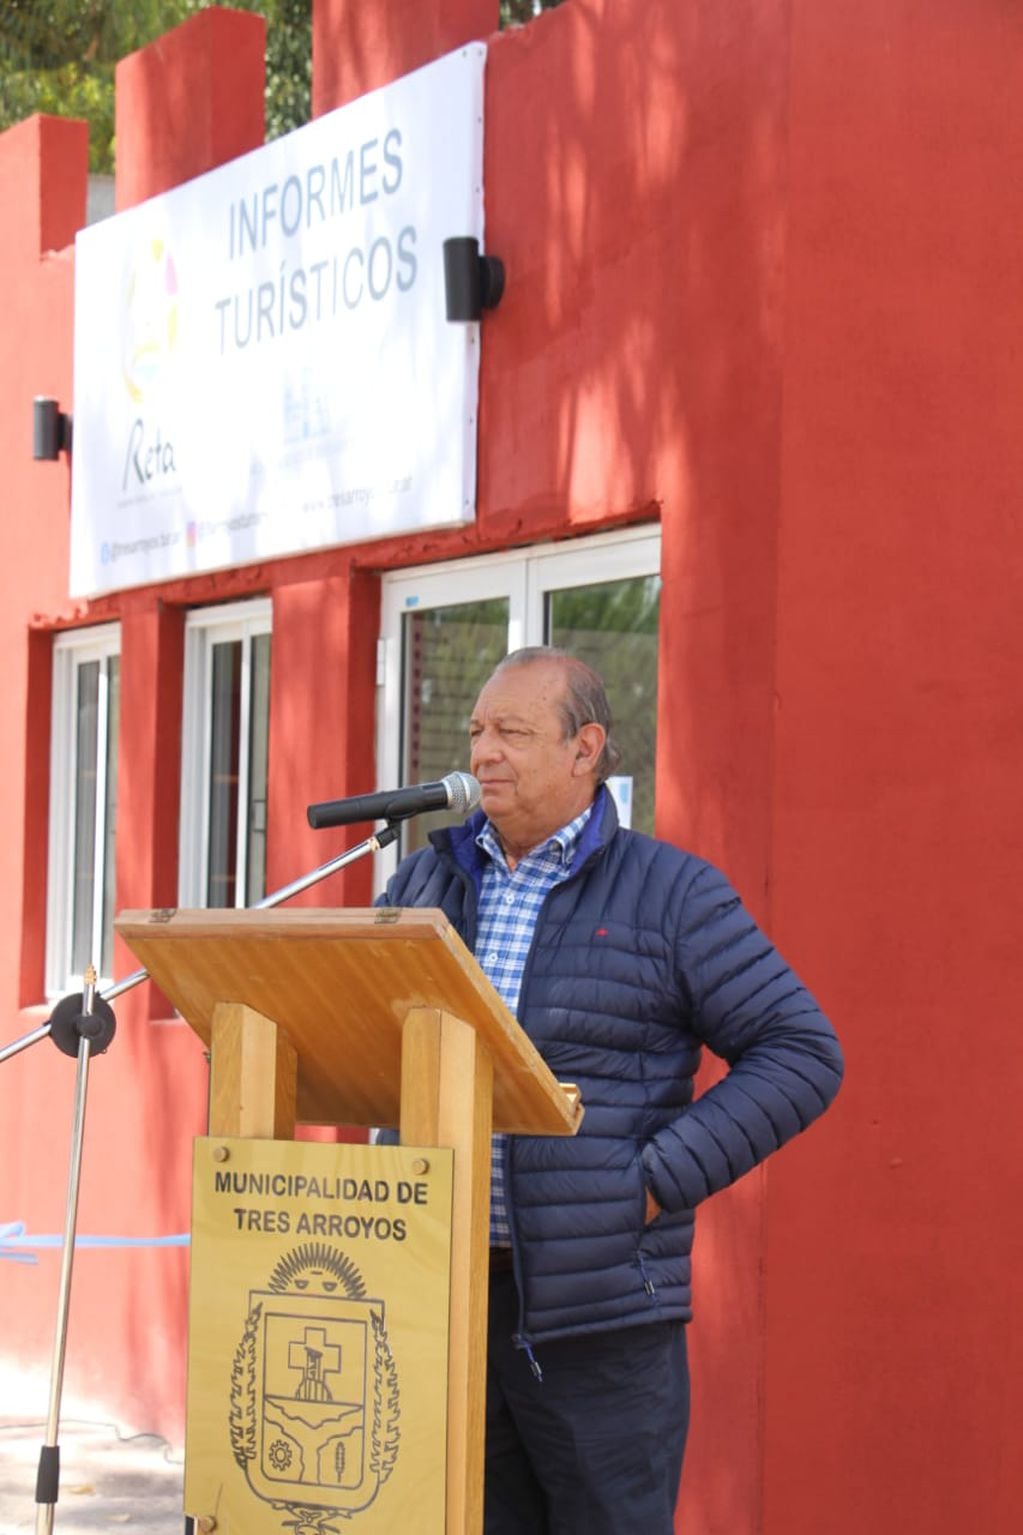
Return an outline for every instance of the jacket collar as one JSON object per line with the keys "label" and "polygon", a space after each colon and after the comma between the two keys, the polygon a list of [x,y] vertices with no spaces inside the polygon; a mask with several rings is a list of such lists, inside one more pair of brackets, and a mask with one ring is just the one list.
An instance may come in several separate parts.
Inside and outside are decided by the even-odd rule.
{"label": "jacket collar", "polygon": [[[481,881],[484,864],[483,854],[476,844],[476,837],[487,819],[484,811],[478,810],[466,821],[453,827],[443,828],[430,834],[429,840],[437,852],[449,854],[460,869],[470,876],[478,889]],[[578,841],[569,876],[575,875],[592,857],[609,843],[618,828],[618,816],[613,798],[605,786],[601,784],[593,803],[593,811]]]}

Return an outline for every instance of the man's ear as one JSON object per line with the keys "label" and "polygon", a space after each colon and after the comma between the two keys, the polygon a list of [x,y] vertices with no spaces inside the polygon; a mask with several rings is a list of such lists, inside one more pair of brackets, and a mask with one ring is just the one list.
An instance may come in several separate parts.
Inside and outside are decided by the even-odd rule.
{"label": "man's ear", "polygon": [[576,738],[576,753],[573,769],[574,776],[595,773],[606,741],[606,732],[603,727],[595,722],[591,722],[582,726]]}

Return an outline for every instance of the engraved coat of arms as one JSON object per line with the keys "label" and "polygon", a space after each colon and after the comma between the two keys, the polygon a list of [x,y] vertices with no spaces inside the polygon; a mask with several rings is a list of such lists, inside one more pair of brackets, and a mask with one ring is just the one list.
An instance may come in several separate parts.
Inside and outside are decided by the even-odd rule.
{"label": "engraved coat of arms", "polygon": [[287,1514],[282,1527],[299,1535],[326,1535],[370,1505],[393,1470],[400,1447],[398,1378],[387,1336],[383,1301],[366,1297],[364,1281],[354,1263],[338,1249],[318,1241],[291,1249],[274,1267],[265,1290],[251,1291],[242,1337],[234,1356],[231,1379],[230,1435],[232,1452],[255,1495]]}

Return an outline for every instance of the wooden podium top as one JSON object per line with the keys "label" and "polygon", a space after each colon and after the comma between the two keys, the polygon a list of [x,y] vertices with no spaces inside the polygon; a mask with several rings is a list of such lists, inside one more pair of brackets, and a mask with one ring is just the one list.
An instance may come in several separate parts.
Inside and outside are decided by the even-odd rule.
{"label": "wooden podium top", "polygon": [[493,1126],[496,1131],[551,1135],[574,1134],[583,1112],[577,1100],[563,1090],[443,914],[433,909],[303,909],[277,910],[167,910],[123,912],[114,925],[160,989],[208,1046],[213,1010],[218,1002],[245,1003],[286,1030],[298,1055],[297,1114],[303,1122],[386,1126],[399,1123],[402,1027],[409,1010],[420,1007],[441,1009],[471,1024],[489,1048],[494,1064]]}

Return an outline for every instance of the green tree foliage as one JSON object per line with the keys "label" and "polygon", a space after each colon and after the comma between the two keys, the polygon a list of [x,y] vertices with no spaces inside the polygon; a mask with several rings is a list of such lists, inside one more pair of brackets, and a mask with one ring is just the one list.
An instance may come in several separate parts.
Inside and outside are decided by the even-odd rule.
{"label": "green tree foliage", "polygon": [[[84,118],[90,125],[90,171],[112,174],[114,162],[114,72],[117,61],[167,32],[215,0],[0,0],[0,131],[36,112]],[[232,0],[233,7],[260,13],[267,19],[266,138],[276,138],[309,120],[311,96],[311,0]],[[500,0],[500,26],[522,25],[563,0]]]}
{"label": "green tree foliage", "polygon": [[273,140],[308,121],[311,114],[312,0],[267,0],[246,7],[265,15],[268,23],[266,59],[266,137]]}
{"label": "green tree foliage", "polygon": [[[90,125],[90,171],[111,174],[114,162],[114,71],[117,60],[151,42],[209,4],[211,0],[45,0],[0,0],[0,130],[36,112],[85,118]],[[311,0],[232,0],[233,6],[265,15],[267,22],[266,137],[274,138],[309,120],[310,111],[311,65]]]}
{"label": "green tree foliage", "polygon": [[555,8],[563,0],[500,0],[500,24],[502,28],[525,24],[531,20],[543,10]]}

